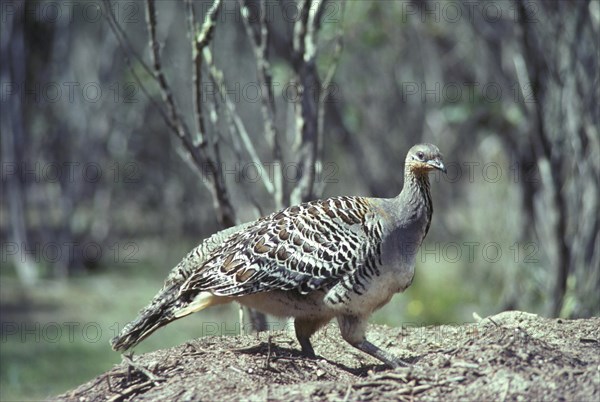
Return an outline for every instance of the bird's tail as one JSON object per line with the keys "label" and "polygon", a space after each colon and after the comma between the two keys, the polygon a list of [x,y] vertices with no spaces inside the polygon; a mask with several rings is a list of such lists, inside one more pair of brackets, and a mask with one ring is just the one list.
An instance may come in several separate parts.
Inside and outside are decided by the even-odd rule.
{"label": "bird's tail", "polygon": [[141,310],[137,318],[125,326],[121,332],[110,341],[113,350],[118,351],[124,351],[132,348],[159,328],[175,320],[210,306],[229,302],[228,298],[216,296],[208,292],[200,292],[194,296],[188,297],[182,297],[179,293],[179,287],[166,287],[159,292],[148,306]]}

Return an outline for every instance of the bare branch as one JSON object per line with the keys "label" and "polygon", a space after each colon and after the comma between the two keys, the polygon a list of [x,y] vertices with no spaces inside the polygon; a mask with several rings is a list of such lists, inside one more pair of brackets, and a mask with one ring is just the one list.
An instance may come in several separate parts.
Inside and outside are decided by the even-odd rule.
{"label": "bare branch", "polygon": [[156,18],[156,10],[154,0],[146,0],[147,12],[147,19],[149,34],[151,54],[153,62],[154,75],[158,82],[163,95],[163,99],[167,105],[171,120],[177,131],[176,132],[180,137],[184,137],[187,131],[185,125],[178,112],[171,89],[162,70],[162,62],[160,52],[160,46],[157,39],[156,32],[157,21]]}
{"label": "bare branch", "polygon": [[[25,138],[25,114],[23,110],[24,100],[20,92],[16,91],[9,94],[9,101],[5,106],[4,99],[2,103],[3,107],[0,111],[0,150],[3,166],[16,165],[24,162],[22,147],[18,146],[19,139]],[[27,206],[26,189],[15,174],[3,174],[2,179],[3,205],[7,201],[7,209],[10,232],[10,240],[22,246],[29,246],[27,228]],[[25,35],[23,23],[17,19],[9,19],[6,33],[8,37],[0,43],[0,51],[4,60],[0,67],[0,82],[25,82],[26,67],[25,56]],[[23,285],[27,287],[35,285],[39,275],[38,268],[27,258],[19,258],[15,255],[13,259],[18,277]],[[10,45],[14,46],[11,50]]]}
{"label": "bare branch", "polygon": [[297,136],[296,141],[298,154],[302,165],[300,173],[301,177],[291,196],[292,203],[309,200],[314,198],[315,167],[318,138],[318,107],[321,85],[316,66],[316,47],[318,28],[318,18],[323,2],[318,2],[316,7],[311,7],[311,1],[305,0],[300,2],[300,18],[295,22],[293,43],[294,53],[292,62],[299,85],[299,96],[300,100],[296,108],[296,116]]}
{"label": "bare branch", "polygon": [[[181,141],[201,175],[209,180],[202,180],[213,196],[213,205],[218,214],[218,219],[222,226],[227,227],[233,226],[236,222],[235,217],[235,211],[230,201],[225,181],[221,175],[220,159],[217,144],[213,143],[214,157],[209,155],[202,140],[197,143],[190,137],[190,132],[181,116],[175,103],[172,91],[163,72],[159,45],[156,33],[157,20],[154,0],[147,0],[147,19],[154,73],[158,81],[163,96],[163,100],[167,105],[170,119],[175,133]],[[204,47],[211,38],[212,28],[206,29],[210,22],[210,18],[205,22],[199,38]],[[220,0],[215,0],[215,3],[220,3]]]}
{"label": "bare branch", "polygon": [[109,23],[111,29],[115,35],[122,49],[126,50],[126,54],[131,54],[134,58],[153,79],[157,79],[154,75],[152,70],[144,60],[135,50],[131,43],[129,37],[117,21],[113,9],[110,5],[110,0],[103,0],[105,4],[106,12],[107,19]]}
{"label": "bare branch", "polygon": [[133,66],[130,55],[133,55],[134,59],[138,62],[153,80],[157,81],[154,73],[134,49],[128,36],[118,23],[108,0],[104,0],[105,6],[108,10],[106,14],[109,25],[116,38],[119,43],[120,48],[123,52],[124,58],[131,74],[141,90],[149,100],[151,104],[159,113],[170,129],[176,131],[176,129],[163,107],[151,96],[146,87]]}
{"label": "bare branch", "polygon": [[206,61],[209,68],[209,74],[215,85],[218,89],[220,97],[225,104],[228,116],[231,119],[232,123],[252,161],[256,166],[259,171],[259,174],[268,193],[274,196],[275,189],[269,178],[269,177],[248,133],[242,120],[239,116],[233,103],[228,96],[225,89],[226,87],[224,82],[223,73],[213,63],[210,49],[205,48],[204,51]]}
{"label": "bare branch", "polygon": [[535,149],[539,160],[547,162],[549,169],[540,169],[542,178],[550,194],[554,209],[558,211],[556,221],[552,226],[557,259],[556,266],[556,280],[554,286],[554,295],[550,312],[557,317],[561,312],[567,288],[567,280],[569,275],[571,260],[571,251],[568,246],[567,237],[567,212],[567,204],[563,190],[563,184],[560,176],[564,165],[564,156],[553,151],[553,141],[542,108],[546,105],[547,89],[546,81],[551,77],[558,79],[553,73],[545,54],[536,41],[536,36],[533,28],[527,22],[527,12],[525,3],[521,0],[518,4],[519,20],[522,31],[522,37],[525,59],[527,63],[528,77],[536,97],[536,103],[533,111],[537,126],[534,132],[534,139]]}
{"label": "bare branch", "polygon": [[[327,102],[330,94],[330,87],[342,54],[343,48],[343,30],[344,32],[343,22],[345,11],[345,1],[340,2],[341,12],[341,18],[337,28],[332,61],[328,69],[322,84],[322,91],[320,95],[318,108],[317,137],[317,144],[315,166],[316,175],[319,177],[322,170],[323,144],[324,132],[325,103]],[[315,195],[321,196],[324,189],[325,183],[322,181],[315,186]]]}
{"label": "bare branch", "polygon": [[191,0],[187,0],[189,28],[192,39],[194,72],[193,81],[195,113],[197,129],[198,145],[202,148],[206,147],[206,140],[204,119],[201,96],[202,92],[202,64],[203,50],[209,43],[212,37],[216,24],[216,20],[221,4],[221,0],[215,0],[207,14],[201,30],[197,34],[197,30],[194,7]]}
{"label": "bare branch", "polygon": [[266,17],[267,13],[265,0],[260,2],[260,16],[259,35],[256,35],[249,19],[249,10],[245,5],[243,0],[240,0],[240,10],[247,34],[251,41],[257,63],[257,75],[262,88],[266,89],[267,97],[261,97],[261,108],[264,120],[265,134],[270,144],[272,150],[273,160],[275,166],[273,182],[273,193],[277,210],[283,206],[283,190],[282,157],[281,148],[277,131],[274,120],[275,112],[275,101],[273,91],[271,68],[268,56],[268,38],[269,30],[267,24]]}

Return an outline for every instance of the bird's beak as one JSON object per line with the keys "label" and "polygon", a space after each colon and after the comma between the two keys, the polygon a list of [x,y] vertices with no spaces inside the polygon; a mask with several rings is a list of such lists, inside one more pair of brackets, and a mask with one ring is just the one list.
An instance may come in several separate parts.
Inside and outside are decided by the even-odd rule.
{"label": "bird's beak", "polygon": [[437,158],[435,159],[429,160],[427,163],[436,169],[440,170],[446,174],[447,172],[447,170],[441,159]]}

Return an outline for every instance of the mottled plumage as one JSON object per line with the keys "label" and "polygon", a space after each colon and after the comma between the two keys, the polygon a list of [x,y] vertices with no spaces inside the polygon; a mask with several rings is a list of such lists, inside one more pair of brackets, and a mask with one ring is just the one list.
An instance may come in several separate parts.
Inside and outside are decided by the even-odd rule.
{"label": "mottled plumage", "polygon": [[406,159],[404,188],[398,197],[387,199],[356,197],[335,197],[290,207],[254,221],[216,233],[188,254],[172,271],[161,290],[135,321],[127,325],[111,342],[115,351],[131,348],[158,328],[173,320],[210,306],[235,301],[273,315],[295,317],[296,334],[304,352],[309,355],[314,355],[309,339],[316,330],[334,317],[338,318],[342,335],[349,343],[392,366],[397,366],[400,361],[366,341],[364,334],[367,320],[371,313],[389,301],[393,295],[409,286],[413,279],[415,255],[429,228],[433,211],[427,173],[433,169],[445,170],[439,150],[432,144],[419,144],[410,149]]}

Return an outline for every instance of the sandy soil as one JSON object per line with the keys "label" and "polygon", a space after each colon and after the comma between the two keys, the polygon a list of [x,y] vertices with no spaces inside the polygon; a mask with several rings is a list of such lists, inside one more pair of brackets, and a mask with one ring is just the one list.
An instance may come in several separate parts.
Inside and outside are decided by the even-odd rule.
{"label": "sandy soil", "polygon": [[120,365],[71,391],[59,396],[55,400],[83,401],[170,400],[176,401],[215,400],[245,400],[252,401],[285,400],[347,401],[358,400],[435,400],[600,401],[600,318],[576,320],[548,319],[522,312],[504,312],[469,325],[395,328],[371,326],[367,336],[371,341],[403,358],[410,366],[393,370],[347,345],[340,337],[337,327],[331,324],[315,335],[313,343],[319,358],[315,360],[304,358],[293,335],[288,332],[275,332],[233,337],[209,337],[191,341],[177,347],[124,359]]}

